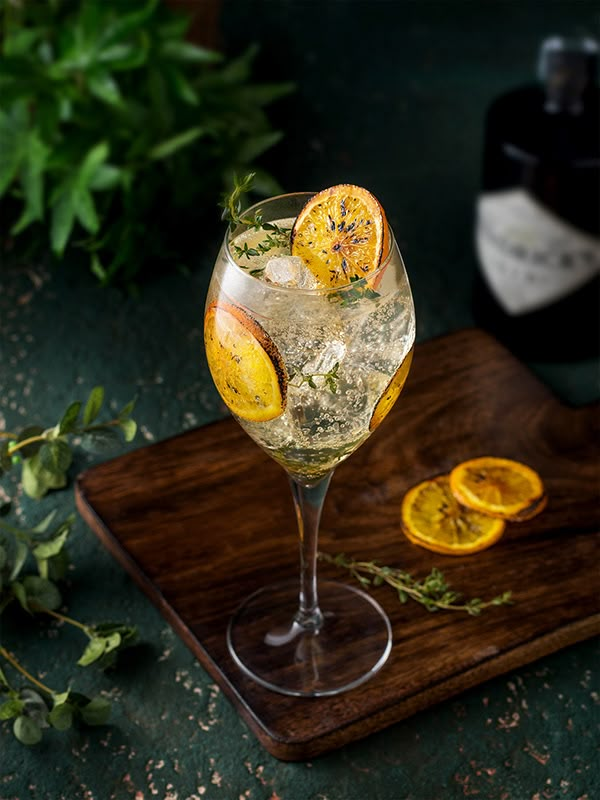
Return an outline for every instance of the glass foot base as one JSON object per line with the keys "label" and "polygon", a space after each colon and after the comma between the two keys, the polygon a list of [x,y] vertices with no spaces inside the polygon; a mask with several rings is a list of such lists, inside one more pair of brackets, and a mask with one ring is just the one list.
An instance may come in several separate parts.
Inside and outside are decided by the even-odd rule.
{"label": "glass foot base", "polygon": [[288,695],[313,697],[337,694],[355,687],[372,677],[382,666],[389,656],[392,640],[390,623],[384,611],[374,599],[357,588],[331,582],[319,582],[319,603],[324,620],[318,631],[307,629],[294,620],[298,607],[298,583],[291,581],[266,587],[251,595],[238,610],[230,622],[227,636],[229,651],[240,668],[253,679],[268,689]]}

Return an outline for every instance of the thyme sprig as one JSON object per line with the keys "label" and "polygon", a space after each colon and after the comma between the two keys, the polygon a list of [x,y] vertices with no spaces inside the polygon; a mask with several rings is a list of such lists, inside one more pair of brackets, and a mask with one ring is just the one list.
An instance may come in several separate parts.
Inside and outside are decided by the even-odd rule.
{"label": "thyme sprig", "polygon": [[[232,244],[232,249],[238,258],[250,259],[264,254],[275,248],[289,246],[291,228],[279,226],[276,222],[264,222],[261,209],[257,210],[253,216],[245,215],[242,210],[243,206],[242,197],[252,190],[255,173],[250,173],[241,178],[234,176],[234,189],[229,193],[224,193],[220,205],[223,209],[222,219],[229,222],[230,231],[241,225],[255,231],[267,231],[266,237],[253,247],[249,247],[246,241],[242,247]],[[264,268],[252,270],[250,274],[259,274]],[[248,266],[239,264],[244,268]]]}
{"label": "thyme sprig", "polygon": [[[301,372],[297,373],[290,373],[288,384],[299,389],[302,385],[307,384],[313,389],[317,389],[318,387],[314,379],[317,378],[323,378],[326,386],[333,394],[337,394],[339,375],[339,362],[336,362],[329,372],[305,374]],[[296,381],[295,383],[291,381]]]}
{"label": "thyme sprig", "polygon": [[381,565],[376,561],[358,561],[342,553],[334,556],[323,552],[318,553],[319,560],[349,571],[350,575],[365,587],[387,584],[395,590],[401,603],[406,603],[410,598],[432,612],[440,610],[465,612],[475,617],[488,607],[512,604],[512,591],[507,591],[489,600],[483,600],[477,597],[465,600],[461,594],[453,590],[447,583],[442,572],[434,567],[422,581],[401,569]]}

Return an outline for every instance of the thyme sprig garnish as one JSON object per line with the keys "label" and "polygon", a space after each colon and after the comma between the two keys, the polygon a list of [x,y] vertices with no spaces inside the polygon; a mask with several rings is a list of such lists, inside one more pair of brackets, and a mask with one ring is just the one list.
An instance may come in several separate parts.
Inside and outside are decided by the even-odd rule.
{"label": "thyme sprig garnish", "polygon": [[322,378],[326,386],[333,394],[337,394],[339,375],[339,362],[336,362],[329,372],[305,374],[301,372],[295,373],[291,373],[288,377],[288,385],[298,388],[307,383],[313,390],[318,388],[314,378]]}
{"label": "thyme sprig garnish", "polygon": [[349,571],[350,575],[365,587],[387,584],[396,591],[401,603],[406,603],[410,598],[432,612],[440,610],[465,612],[475,617],[488,607],[512,604],[512,591],[507,591],[489,600],[483,600],[477,597],[464,600],[462,594],[453,590],[447,583],[442,572],[434,567],[422,581],[401,569],[381,565],[376,561],[358,561],[342,553],[335,556],[319,551],[319,560]]}
{"label": "thyme sprig garnish", "polygon": [[[230,232],[239,226],[244,226],[251,230],[258,231],[262,230],[267,232],[265,238],[251,248],[246,241],[241,247],[232,242],[231,246],[235,255],[240,259],[244,258],[248,260],[266,253],[273,249],[289,246],[290,240],[291,228],[283,227],[273,222],[264,222],[261,208],[256,211],[253,216],[245,215],[242,210],[242,197],[252,190],[255,173],[250,173],[241,178],[234,176],[234,189],[229,193],[224,193],[220,205],[223,209],[222,219],[229,222]],[[262,273],[265,267],[251,270],[250,274],[255,275]],[[242,268],[247,269],[249,265],[239,264]]]}
{"label": "thyme sprig garnish", "polygon": [[334,293],[330,295],[331,299],[336,300],[341,299],[340,306],[344,308],[353,305],[362,299],[369,299],[373,300],[379,298],[380,294],[367,285],[366,279],[356,275],[350,277],[350,284],[359,284],[357,285],[352,285],[342,291]]}

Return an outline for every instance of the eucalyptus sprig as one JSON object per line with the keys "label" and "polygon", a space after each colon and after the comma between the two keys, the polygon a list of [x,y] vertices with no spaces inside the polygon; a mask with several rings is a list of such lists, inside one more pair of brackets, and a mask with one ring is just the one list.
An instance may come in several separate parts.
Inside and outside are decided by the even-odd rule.
{"label": "eucalyptus sprig", "polygon": [[17,432],[0,431],[0,477],[14,466],[20,464],[22,468],[21,477],[24,491],[32,498],[39,499],[51,489],[63,488],[67,482],[67,473],[72,461],[71,438],[78,437],[82,448],[94,453],[103,453],[113,449],[120,442],[119,430],[127,443],[133,439],[137,430],[137,425],[131,417],[135,404],[135,399],[123,407],[116,417],[104,422],[96,422],[104,401],[104,388],[98,385],[91,392],[84,407],[80,400],[71,403],[57,424],[45,429],[38,425],[30,425]]}
{"label": "eucalyptus sprig", "polygon": [[401,603],[406,603],[410,598],[422,605],[431,612],[440,610],[465,612],[473,616],[478,616],[484,609],[494,606],[508,605],[512,603],[512,591],[507,591],[489,600],[483,600],[477,597],[465,600],[460,593],[453,590],[447,583],[442,572],[435,568],[421,581],[407,572],[398,568],[380,565],[377,561],[359,561],[340,553],[335,556],[319,551],[319,560],[347,570],[363,587],[380,586],[385,583],[395,590]]}
{"label": "eucalyptus sprig", "polygon": [[[119,652],[133,643],[137,635],[134,627],[120,623],[108,622],[93,624],[83,623],[59,610],[63,604],[61,581],[65,578],[69,564],[66,545],[76,519],[74,513],[57,523],[54,509],[32,528],[8,521],[11,502],[0,504],[0,615],[10,612],[49,616],[80,631],[88,639],[77,663],[82,668],[94,663],[104,668],[111,665]],[[105,422],[98,422],[104,399],[103,387],[94,387],[84,406],[80,401],[71,403],[56,425],[45,429],[40,426],[28,426],[17,432],[0,431],[0,476],[20,464],[23,489],[33,498],[40,498],[52,489],[61,488],[67,483],[67,474],[72,458],[72,446],[77,443],[93,452],[102,452],[123,438],[129,442],[135,435],[137,426],[131,416],[136,401],[129,402],[116,417]],[[43,729],[50,727],[64,731],[76,721],[94,725],[105,723],[110,712],[110,702],[102,697],[91,698],[70,689],[59,691],[49,687],[22,665],[19,659],[0,642],[0,661],[17,673],[21,684],[15,687],[0,667],[0,722],[13,720],[12,729],[17,739],[26,745],[41,741]]]}

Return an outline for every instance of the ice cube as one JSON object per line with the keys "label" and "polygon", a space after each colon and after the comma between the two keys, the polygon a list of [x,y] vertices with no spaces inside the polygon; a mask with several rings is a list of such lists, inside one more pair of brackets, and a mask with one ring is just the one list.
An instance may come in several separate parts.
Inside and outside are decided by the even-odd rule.
{"label": "ice cube", "polygon": [[346,351],[346,346],[344,342],[339,340],[330,340],[312,359],[305,363],[302,369],[303,374],[319,375],[323,375],[331,371],[336,364],[343,361]]}
{"label": "ice cube", "polygon": [[302,259],[297,256],[277,256],[269,259],[265,268],[264,277],[270,282],[285,287],[291,287],[311,290],[317,288],[317,281],[315,277],[305,265]]}

